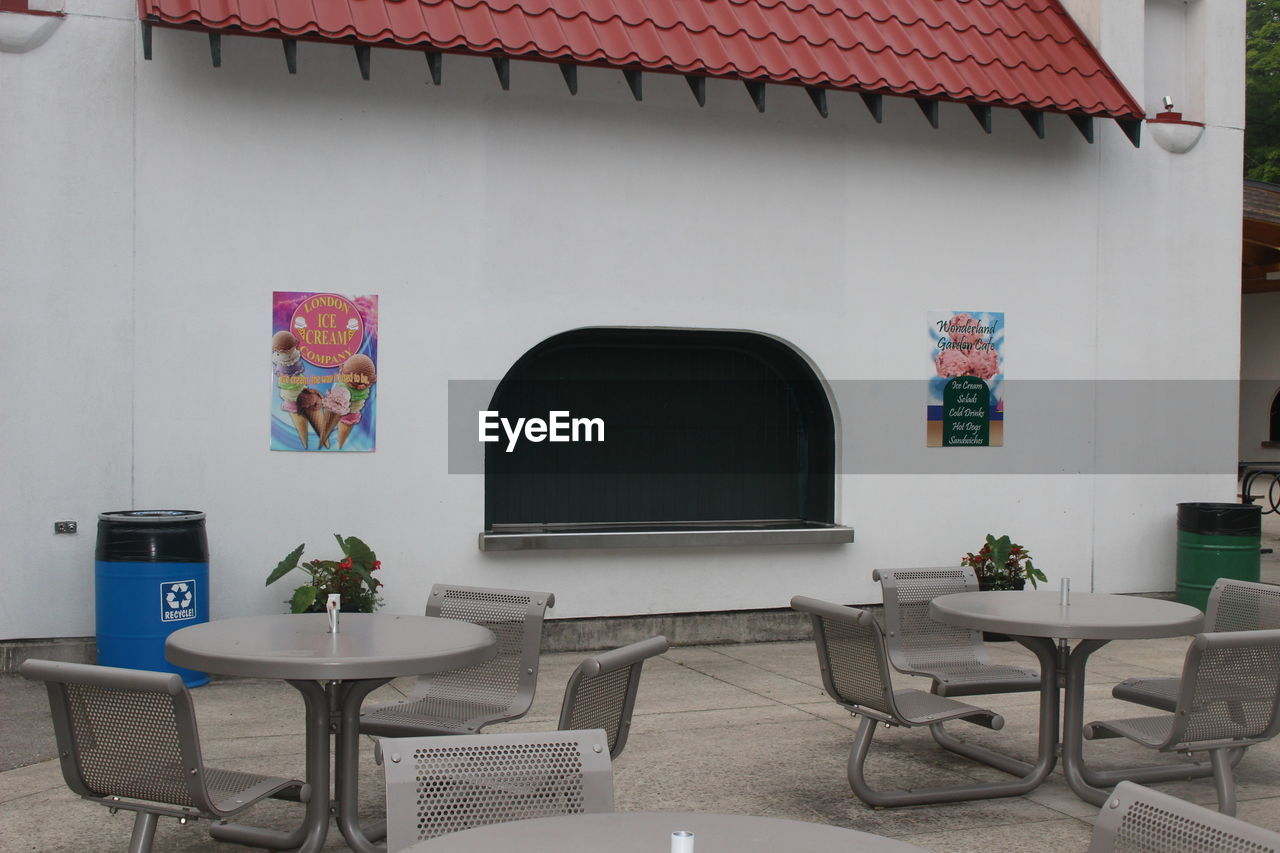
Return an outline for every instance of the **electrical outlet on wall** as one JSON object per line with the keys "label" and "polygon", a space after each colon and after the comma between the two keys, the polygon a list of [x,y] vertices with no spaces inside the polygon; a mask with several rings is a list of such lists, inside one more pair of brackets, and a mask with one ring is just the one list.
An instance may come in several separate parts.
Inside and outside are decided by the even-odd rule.
{"label": "electrical outlet on wall", "polygon": [[77,521],[54,521],[54,534],[76,534],[78,529]]}

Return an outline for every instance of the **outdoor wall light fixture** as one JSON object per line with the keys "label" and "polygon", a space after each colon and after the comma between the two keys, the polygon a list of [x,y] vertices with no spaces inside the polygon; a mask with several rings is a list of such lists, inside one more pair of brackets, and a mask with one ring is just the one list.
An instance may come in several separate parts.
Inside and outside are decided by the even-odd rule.
{"label": "outdoor wall light fixture", "polygon": [[[29,0],[24,11],[0,11],[0,52],[17,53],[25,53],[39,46],[49,39],[64,18],[63,10],[64,0]],[[17,8],[22,9],[24,4],[19,3]]]}
{"label": "outdoor wall light fixture", "polygon": [[1196,145],[1204,131],[1204,123],[1184,120],[1181,112],[1173,111],[1174,103],[1168,95],[1163,98],[1165,110],[1146,120],[1152,136],[1163,149],[1175,154],[1183,154]]}

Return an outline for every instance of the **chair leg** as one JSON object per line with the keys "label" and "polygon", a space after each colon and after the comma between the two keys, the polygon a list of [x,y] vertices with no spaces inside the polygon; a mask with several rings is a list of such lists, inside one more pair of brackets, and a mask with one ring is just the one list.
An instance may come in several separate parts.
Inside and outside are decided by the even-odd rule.
{"label": "chair leg", "polygon": [[158,817],[154,812],[138,811],[134,821],[132,834],[127,853],[149,853],[155,836]]}
{"label": "chair leg", "polygon": [[929,731],[938,745],[949,751],[983,763],[1014,775],[1024,775],[1032,771],[1034,765],[964,741],[945,729],[943,723],[936,723],[929,726]]}
{"label": "chair leg", "polygon": [[1220,813],[1235,817],[1237,810],[1236,795],[1233,771],[1230,756],[1231,750],[1221,749],[1213,749],[1209,754],[1213,769],[1214,782],[1218,798],[1218,809]]}
{"label": "chair leg", "polygon": [[1032,773],[1025,777],[1008,781],[897,791],[876,791],[869,786],[865,778],[864,765],[878,722],[870,718],[863,718],[848,759],[847,772],[849,783],[856,796],[868,805],[886,807],[965,801],[1023,795],[1039,785],[1053,765],[1044,759],[1032,768]]}
{"label": "chair leg", "polygon": [[878,723],[870,718],[863,717],[848,759],[847,774],[850,785],[855,795],[865,802],[872,805],[885,805],[879,801],[879,795],[866,784],[863,766]]}

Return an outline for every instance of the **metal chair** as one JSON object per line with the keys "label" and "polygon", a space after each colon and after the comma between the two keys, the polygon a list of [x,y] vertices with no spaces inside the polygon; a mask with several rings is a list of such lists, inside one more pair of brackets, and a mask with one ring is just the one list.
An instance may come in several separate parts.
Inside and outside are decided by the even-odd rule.
{"label": "metal chair", "polygon": [[111,808],[136,812],[128,853],[145,853],[151,849],[159,816],[174,816],[182,822],[203,817],[216,821],[230,817],[269,797],[307,801],[310,788],[299,780],[208,768],[203,763],[191,697],[178,674],[29,659],[18,669],[23,676],[46,683],[64,780],[76,794]]}
{"label": "metal chair", "polygon": [[610,758],[617,759],[626,744],[644,660],[667,652],[669,646],[665,637],[657,636],[587,658],[580,663],[568,681],[561,707],[558,730],[603,729],[607,735]]}
{"label": "metal chair", "polygon": [[432,588],[425,615],[464,620],[490,628],[498,637],[498,655],[483,664],[419,677],[413,693],[405,699],[371,708],[360,715],[360,733],[388,737],[476,733],[492,722],[516,719],[527,713],[533,701],[536,686],[544,611],[555,604],[551,593],[514,590],[437,585]]}
{"label": "metal chair", "polygon": [[[940,595],[979,591],[979,584],[972,567],[960,566],[928,568],[875,570],[872,577],[882,585],[887,652],[892,667],[906,674],[928,677],[932,680],[931,691],[940,696],[954,696],[1036,691],[1040,689],[1040,676],[1037,670],[992,663],[980,631],[940,623],[929,617],[929,604]],[[1026,772],[1023,767],[1001,755],[976,745],[966,743],[946,730],[942,724],[930,725],[930,734],[939,745],[953,752],[1012,773]]]}
{"label": "metal chair", "polygon": [[936,597],[947,594],[978,591],[980,585],[971,567],[940,567],[932,568],[875,570],[872,577],[882,585],[887,652],[891,665],[903,673],[928,677],[933,681],[932,692],[941,696],[960,696],[1040,690],[1040,676],[1036,670],[992,663],[982,639],[981,632],[939,623],[929,617],[929,604]]}
{"label": "metal chair", "polygon": [[1280,853],[1280,834],[1125,780],[1118,784],[1095,820],[1091,844],[1087,853],[1229,853]]}
{"label": "metal chair", "polygon": [[[1206,632],[1218,632],[1272,629],[1280,628],[1280,586],[1219,577],[1209,593],[1204,624]],[[1128,678],[1113,688],[1112,695],[1116,698],[1165,711],[1174,711],[1181,681],[1178,677]]]}
{"label": "metal chair", "polygon": [[1206,751],[1209,755],[1221,813],[1235,815],[1236,801],[1232,762],[1240,748],[1263,742],[1280,733],[1280,630],[1201,633],[1194,638],[1185,658],[1177,701],[1172,714],[1128,719],[1091,722],[1084,727],[1085,738],[1094,739],[1121,736],[1160,752]]}
{"label": "metal chair", "polygon": [[[994,711],[919,690],[893,690],[883,630],[869,612],[798,595],[790,601],[793,609],[810,614],[821,673],[826,691],[833,700],[862,719],[848,762],[847,773],[851,788],[860,799],[873,806],[900,806],[979,799],[1022,794],[1040,780],[1030,777],[1011,782],[993,782],[899,791],[874,791],[866,782],[863,768],[877,725],[919,727],[960,719],[996,730],[1002,729],[1005,720]],[[1041,776],[1040,767],[1032,773]]]}
{"label": "metal chair", "polygon": [[388,739],[384,744],[387,818],[387,851],[400,851],[424,839],[487,824],[555,815],[613,811],[613,777],[605,731],[599,730]]}

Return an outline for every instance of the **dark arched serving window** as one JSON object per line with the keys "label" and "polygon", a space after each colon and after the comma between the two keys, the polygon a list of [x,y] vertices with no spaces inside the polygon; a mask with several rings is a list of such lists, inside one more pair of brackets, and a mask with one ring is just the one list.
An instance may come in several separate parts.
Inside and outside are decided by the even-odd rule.
{"label": "dark arched serving window", "polygon": [[[790,541],[779,531],[791,531],[795,541],[849,541],[853,531],[834,525],[835,427],[826,390],[808,363],[787,345],[769,336],[749,332],[666,329],[585,328],[550,337],[523,355],[501,380],[490,405],[494,439],[485,446],[485,533],[481,545],[487,549],[565,547],[615,547],[630,544],[739,544],[754,540],[733,534],[774,531],[774,541]],[[521,420],[543,426],[518,430]]]}
{"label": "dark arched serving window", "polygon": [[1280,443],[1280,392],[1277,392],[1272,402],[1270,409],[1270,417],[1269,442],[1273,442]]}

